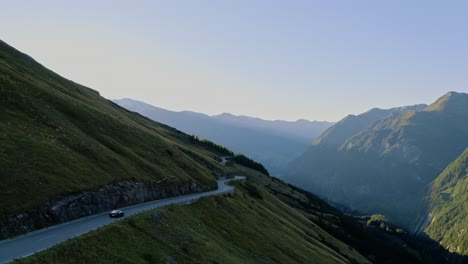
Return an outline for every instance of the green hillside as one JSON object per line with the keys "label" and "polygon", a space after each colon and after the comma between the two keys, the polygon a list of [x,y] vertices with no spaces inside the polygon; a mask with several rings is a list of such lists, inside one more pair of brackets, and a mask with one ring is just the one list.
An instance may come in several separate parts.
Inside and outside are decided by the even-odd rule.
{"label": "green hillside", "polygon": [[328,204],[315,195],[301,189],[295,186],[273,177],[266,177],[259,172],[246,169],[241,167],[237,170],[237,174],[248,175],[248,179],[263,187],[267,191],[286,204],[300,212],[311,221],[336,238],[355,249],[362,255],[374,263],[409,263],[413,264],[418,263],[433,264],[450,263],[464,263],[467,259],[456,254],[450,254],[436,242],[421,236],[417,237],[402,229],[387,222],[385,218],[381,215],[363,216],[355,216],[347,214]]}
{"label": "green hillside", "polygon": [[430,225],[424,231],[434,239],[438,241],[451,252],[457,252],[463,255],[468,255],[468,147],[462,154],[462,155],[447,167],[437,178],[432,185],[432,190],[430,199],[431,203],[430,217],[431,219]]}
{"label": "green hillside", "polygon": [[342,263],[370,263],[357,252],[328,234],[301,214],[283,203],[254,184],[250,183],[245,184],[235,183],[236,191],[234,197],[223,196],[204,198],[189,206],[178,206],[174,205],[154,210],[128,218],[67,242],[17,263],[94,263],[98,258],[100,263],[165,263],[170,259],[179,263]]}
{"label": "green hillside", "polygon": [[427,186],[468,146],[468,123],[463,121],[468,119],[468,94],[450,92],[431,105],[421,110],[410,110],[399,114],[395,113],[376,121],[348,138],[338,146],[324,142],[310,147],[308,151],[289,166],[288,181],[316,193],[327,200],[366,214],[385,214],[390,221],[406,227],[412,231],[421,231],[425,224],[426,204],[424,200]]}
{"label": "green hillside", "polygon": [[165,179],[161,184],[175,186],[181,183],[193,182],[202,188],[212,188],[216,186],[215,173],[225,170],[213,159],[222,152],[208,144],[199,141],[172,128],[155,122],[120,107],[102,97],[95,91],[63,78],[42,66],[31,58],[0,41],[0,209],[0,222],[8,216],[29,211],[39,207],[54,197],[63,196],[84,190],[93,190],[101,186],[126,180],[154,183]]}
{"label": "green hillside", "polygon": [[370,152],[375,151],[381,156],[389,156],[401,159],[409,159],[408,162],[417,165],[423,162],[422,166],[429,166],[439,170],[455,159],[458,154],[468,145],[468,126],[464,121],[468,116],[466,109],[468,105],[468,94],[449,92],[434,103],[420,111],[409,111],[380,120],[376,122],[367,130],[348,139],[341,147],[350,150],[356,150]]}
{"label": "green hillside", "polygon": [[[165,263],[171,260],[180,263],[372,263],[426,264],[462,263],[448,255],[437,243],[417,239],[402,230],[387,223],[379,216],[366,217],[356,217],[345,215],[313,195],[278,179],[269,177],[245,167],[230,162],[230,173],[247,175],[249,180],[245,183],[235,182],[236,192],[232,197],[227,195],[204,198],[190,205],[165,207],[140,214],[102,228],[20,261],[17,263],[82,263],[93,262],[97,259],[102,263]],[[448,258],[456,262],[447,262]]]}
{"label": "green hillside", "polygon": [[[25,263],[95,263],[159,263],[300,263],[444,263],[444,253],[437,244],[416,240],[406,232],[388,223],[380,215],[356,217],[343,214],[317,197],[280,180],[263,175],[259,171],[267,172],[262,165],[246,157],[239,155],[225,167],[219,163],[219,156],[232,154],[229,150],[212,142],[203,141],[124,109],[103,98],[95,91],[65,79],[45,68],[32,59],[0,41],[0,232],[6,233],[2,221],[13,219],[21,224],[26,213],[36,210],[51,200],[125,181],[138,182],[174,190],[184,184],[198,187],[197,191],[215,188],[215,177],[222,174],[248,175],[248,183],[235,183],[237,190],[235,195],[204,198],[188,206],[171,206],[143,213],[104,227],[21,261]],[[369,142],[370,146],[379,146],[373,139],[385,137],[376,132],[376,136],[361,140],[356,137],[336,149],[314,146],[314,150],[321,149],[312,165],[317,166],[324,174],[335,168],[334,175],[347,174],[347,180],[337,184],[329,180],[326,185],[316,187],[326,192],[331,183],[341,188],[337,193],[327,193],[329,197],[349,197],[356,182],[369,200],[367,204],[359,204],[361,197],[347,199],[371,212],[378,204],[395,198],[395,193],[387,192],[385,188],[397,186],[407,167],[390,170],[382,157],[391,152],[375,155],[375,148],[367,148],[355,142]],[[459,107],[452,106],[453,97],[423,111],[410,112],[406,122],[386,119],[371,128],[376,131],[412,126],[419,119],[411,119],[420,112],[432,113],[459,112]],[[390,184],[381,178],[358,171],[364,167],[373,173],[382,167],[400,175]],[[370,192],[361,185],[383,183]],[[413,183],[398,188],[398,192],[410,192]],[[402,199],[401,203],[410,208],[416,200]],[[465,134],[464,125],[454,125],[457,133]],[[386,193],[383,200],[374,198],[373,193]],[[48,226],[56,222],[41,223],[34,227]],[[434,214],[438,212],[436,198],[434,198]],[[385,214],[392,215],[392,210],[380,210]],[[442,115],[440,121],[453,120]],[[334,152],[351,154],[336,156]],[[445,186],[448,180],[442,180],[441,186]],[[372,153],[373,159],[369,159],[368,153]]]}

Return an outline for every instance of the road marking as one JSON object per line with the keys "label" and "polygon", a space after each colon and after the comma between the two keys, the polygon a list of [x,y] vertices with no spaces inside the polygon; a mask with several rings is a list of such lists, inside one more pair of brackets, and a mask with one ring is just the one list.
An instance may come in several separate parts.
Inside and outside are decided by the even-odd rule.
{"label": "road marking", "polygon": [[58,234],[55,234],[50,236],[37,240],[40,241],[45,240],[53,237],[57,235]]}

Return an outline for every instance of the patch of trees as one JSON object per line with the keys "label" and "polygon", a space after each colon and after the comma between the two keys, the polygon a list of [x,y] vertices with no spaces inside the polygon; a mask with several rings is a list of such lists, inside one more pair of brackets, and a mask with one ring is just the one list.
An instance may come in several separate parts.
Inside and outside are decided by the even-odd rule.
{"label": "patch of trees", "polygon": [[233,161],[235,161],[235,162],[246,167],[256,170],[268,176],[270,176],[268,170],[261,164],[251,159],[240,153],[233,158]]}

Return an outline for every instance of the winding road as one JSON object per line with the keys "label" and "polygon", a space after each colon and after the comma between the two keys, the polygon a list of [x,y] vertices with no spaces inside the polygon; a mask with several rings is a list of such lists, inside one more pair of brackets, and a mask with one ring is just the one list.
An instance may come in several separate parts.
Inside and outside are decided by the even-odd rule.
{"label": "winding road", "polygon": [[224,156],[219,158],[221,158],[220,164],[221,163],[224,167],[226,164],[229,160],[227,159],[232,158],[234,157],[231,156]]}
{"label": "winding road", "polygon": [[[123,218],[110,218],[107,211],[96,215],[89,216],[37,231],[31,232],[12,239],[0,240],[0,263],[7,263],[17,259],[26,257],[65,241],[71,238],[76,237],[103,226],[122,219]],[[191,194],[153,201],[122,208],[119,209],[124,211],[126,217],[155,208],[171,204],[185,203],[206,196],[216,195],[235,192],[233,187],[226,184],[232,180],[245,180],[244,176],[235,176],[235,179],[222,179],[217,181],[219,189],[211,191]]]}

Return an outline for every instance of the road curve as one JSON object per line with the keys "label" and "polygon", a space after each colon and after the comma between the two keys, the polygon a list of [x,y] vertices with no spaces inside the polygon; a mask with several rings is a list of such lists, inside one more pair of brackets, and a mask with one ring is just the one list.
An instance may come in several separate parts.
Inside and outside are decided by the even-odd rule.
{"label": "road curve", "polygon": [[[0,263],[7,263],[20,258],[26,257],[65,241],[69,239],[86,233],[108,224],[123,219],[109,218],[107,211],[96,215],[89,216],[65,223],[44,229],[28,233],[15,238],[0,241]],[[126,217],[155,208],[171,204],[183,203],[200,198],[200,197],[230,193],[234,191],[235,188],[226,184],[233,179],[223,179],[217,181],[219,189],[211,191],[191,194],[153,201],[122,208],[119,209],[124,211]],[[235,176],[234,180],[245,180],[244,176]]]}
{"label": "road curve", "polygon": [[229,159],[234,157],[232,156],[224,156],[220,157],[221,159],[220,163],[224,166],[225,166],[228,161],[228,157]]}

